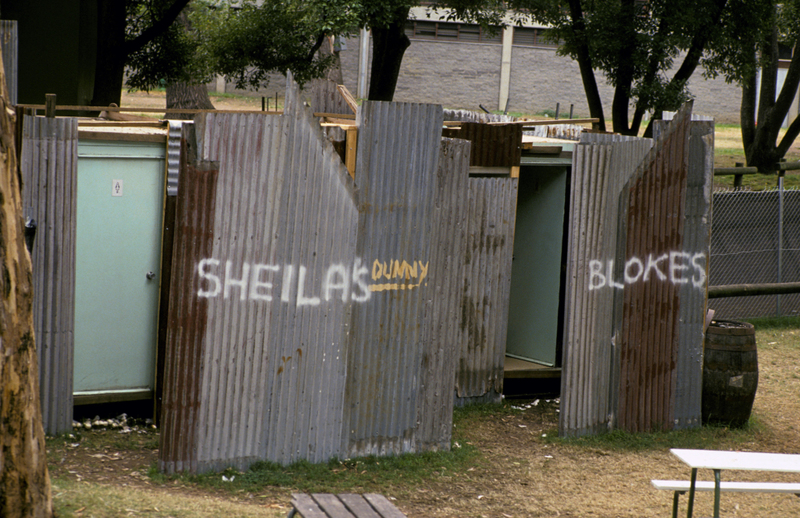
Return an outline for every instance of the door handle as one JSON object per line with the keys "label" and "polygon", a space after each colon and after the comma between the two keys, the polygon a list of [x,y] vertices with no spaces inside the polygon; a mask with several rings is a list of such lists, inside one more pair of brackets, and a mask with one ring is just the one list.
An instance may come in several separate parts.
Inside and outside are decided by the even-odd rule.
{"label": "door handle", "polygon": [[156,275],[153,271],[150,271],[146,273],[146,277],[149,281],[150,280],[154,279]]}

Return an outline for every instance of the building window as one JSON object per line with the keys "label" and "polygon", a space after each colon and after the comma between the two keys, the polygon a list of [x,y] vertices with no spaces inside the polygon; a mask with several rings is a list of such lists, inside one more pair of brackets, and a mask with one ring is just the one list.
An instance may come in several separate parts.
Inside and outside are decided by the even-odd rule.
{"label": "building window", "polygon": [[515,27],[513,35],[513,45],[517,46],[542,47],[557,48],[558,44],[546,38],[547,29],[524,27]]}
{"label": "building window", "polygon": [[480,25],[474,24],[433,21],[407,20],[405,32],[410,39],[423,39],[443,41],[453,41],[483,43],[491,43],[498,44],[502,43],[502,30],[498,29],[497,33],[493,35],[489,35]]}

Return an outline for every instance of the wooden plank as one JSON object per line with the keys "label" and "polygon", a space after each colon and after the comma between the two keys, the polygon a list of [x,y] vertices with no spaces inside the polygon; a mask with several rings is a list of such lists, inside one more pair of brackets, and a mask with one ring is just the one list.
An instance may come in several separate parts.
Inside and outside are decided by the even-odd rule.
{"label": "wooden plank", "polygon": [[84,120],[80,119],[78,122],[79,128],[97,127],[101,128],[116,127],[154,127],[167,129],[166,121],[162,120],[152,119],[146,121],[142,120],[134,121],[99,120]]}
{"label": "wooden plank", "polygon": [[358,132],[357,128],[346,128],[346,139],[345,162],[346,167],[351,177],[355,180],[355,173],[357,153],[357,138]]}
{"label": "wooden plank", "polygon": [[337,85],[337,89],[344,99],[354,114],[356,114],[358,105],[355,99],[346,87],[345,85]]}
{"label": "wooden plank", "polygon": [[138,142],[166,142],[167,137],[166,133],[159,134],[155,133],[131,133],[95,131],[79,130],[79,138],[87,140],[125,141]]}
{"label": "wooden plank", "polygon": [[519,178],[520,168],[520,166],[513,166],[511,167],[510,176],[512,178]]}
{"label": "wooden plank", "polygon": [[535,154],[540,154],[557,155],[562,152],[562,146],[556,145],[536,145],[532,142],[522,142],[521,146],[523,150],[529,151]]}
{"label": "wooden plank", "polygon": [[[470,166],[469,171],[469,176],[508,176],[513,175],[513,167],[503,166],[490,167],[486,166]],[[516,169],[519,169],[518,165]]]}
{"label": "wooden plank", "polygon": [[348,509],[351,512],[358,518],[382,518],[364,498],[362,495],[354,494],[339,494],[338,497]]}
{"label": "wooden plank", "polygon": [[325,513],[309,495],[305,494],[293,494],[291,504],[303,518],[328,518]]}
{"label": "wooden plank", "polygon": [[316,117],[320,117],[337,119],[354,120],[356,116],[353,114],[327,113],[329,112],[315,112],[314,115]]}
{"label": "wooden plank", "polygon": [[358,518],[351,513],[350,513],[342,502],[335,495],[329,494],[323,494],[317,493],[311,495],[312,497],[329,518]]}
{"label": "wooden plank", "polygon": [[354,121],[350,119],[329,117],[325,117],[323,122],[319,123],[324,126],[328,126],[332,125],[341,126],[345,129],[351,126],[356,127]]}
{"label": "wooden plank", "polygon": [[54,118],[56,115],[56,94],[46,94],[46,98],[45,115],[48,118]]}
{"label": "wooden plank", "polygon": [[[251,110],[230,110],[208,109],[186,109],[176,108],[172,109],[162,108],[129,107],[107,106],[60,105],[55,107],[57,111],[95,111],[153,113],[188,113],[192,114],[203,113],[257,113],[275,115],[283,114],[282,110],[273,111]],[[33,110],[43,110],[47,107],[42,104],[21,104],[20,107]],[[344,118],[355,118],[347,114],[334,114]],[[314,114],[318,117],[324,116],[327,114]]]}
{"label": "wooden plank", "polygon": [[363,496],[381,516],[383,518],[407,518],[405,514],[404,514],[391,503],[387,498],[380,494],[364,494]]}
{"label": "wooden plank", "polygon": [[786,283],[741,284],[735,285],[721,285],[708,287],[708,298],[719,298],[745,296],[766,295],[791,294],[800,293],[800,282],[790,282]]}

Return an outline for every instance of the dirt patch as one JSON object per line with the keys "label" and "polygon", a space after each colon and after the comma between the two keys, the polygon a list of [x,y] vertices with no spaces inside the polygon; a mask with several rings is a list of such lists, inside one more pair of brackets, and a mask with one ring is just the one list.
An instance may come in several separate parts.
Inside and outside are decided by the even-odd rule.
{"label": "dirt patch", "polygon": [[[800,453],[800,348],[798,331],[758,332],[760,380],[750,427],[743,431],[712,427],[700,432],[675,432],[634,436],[633,441],[649,440],[644,446],[631,446],[622,441],[565,441],[557,438],[558,401],[508,401],[501,412],[468,419],[455,427],[453,448],[475,447],[479,453],[474,463],[457,473],[438,468],[423,484],[405,485],[399,483],[379,489],[411,517],[550,517],[554,516],[639,517],[669,516],[673,494],[651,488],[651,478],[688,479],[689,470],[668,452],[670,447],[686,447]],[[62,480],[147,490],[148,494],[184,497],[236,503],[245,517],[245,509],[276,516],[285,516],[292,488],[267,486],[257,493],[240,494],[222,489],[203,489],[189,482],[155,481],[146,474],[157,460],[157,431],[142,426],[125,435],[116,430],[82,431],[75,442],[57,440],[49,452],[51,475]],[[800,500],[792,495],[761,495],[729,493],[722,497],[722,516],[747,516],[794,517],[800,515]],[[751,472],[723,473],[723,479],[800,482],[800,476]],[[712,515],[713,497],[703,492],[696,499],[696,516]],[[712,475],[701,471],[699,477],[709,479]]]}

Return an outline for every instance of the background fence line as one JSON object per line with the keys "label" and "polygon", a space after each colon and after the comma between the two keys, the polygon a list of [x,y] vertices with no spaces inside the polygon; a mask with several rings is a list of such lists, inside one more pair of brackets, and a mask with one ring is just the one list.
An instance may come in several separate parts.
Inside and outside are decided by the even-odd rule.
{"label": "background fence line", "polygon": [[[779,186],[774,189],[762,191],[730,190],[716,190],[713,195],[713,212],[709,286],[737,284],[783,283],[800,281],[800,190],[783,188],[781,181]],[[800,311],[800,294],[766,295],[710,299],[708,307],[715,310],[715,318],[724,319],[798,315]]]}

